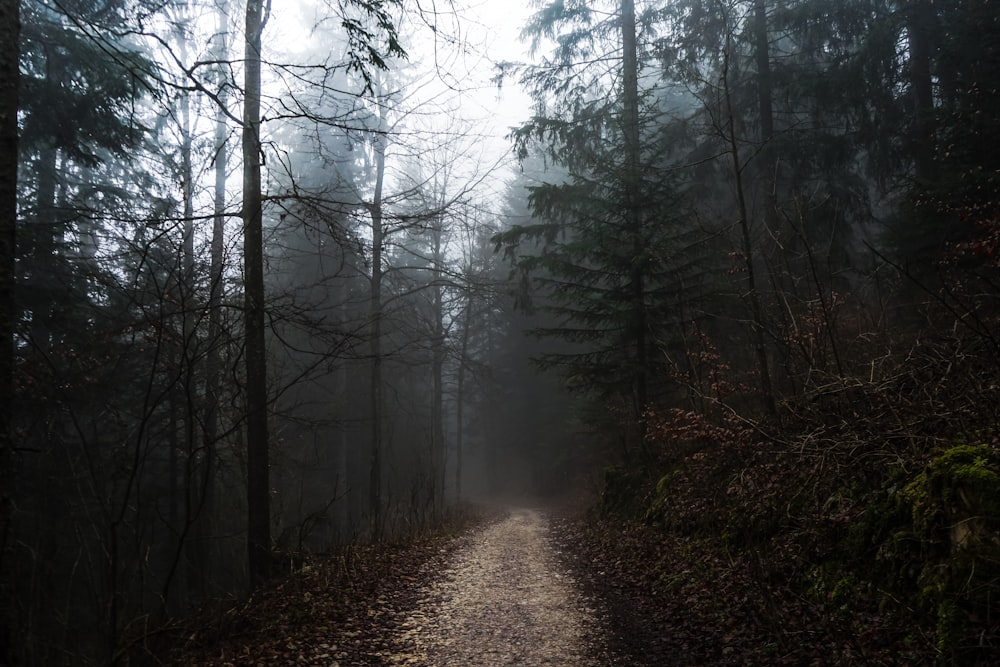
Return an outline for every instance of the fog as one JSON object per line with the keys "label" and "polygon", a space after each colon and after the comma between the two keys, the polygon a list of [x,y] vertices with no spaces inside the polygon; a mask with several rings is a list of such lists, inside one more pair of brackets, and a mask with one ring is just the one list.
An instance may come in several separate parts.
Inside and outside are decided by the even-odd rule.
{"label": "fog", "polygon": [[[20,83],[3,88],[14,112],[9,231],[18,241],[4,265],[5,325],[3,583],[12,655],[22,664],[110,664],[147,630],[221,600],[242,598],[310,556],[435,535],[478,504],[594,502],[612,478],[649,482],[662,453],[778,424],[832,387],[876,382],[880,371],[944,320],[995,347],[996,165],[981,149],[996,134],[995,59],[977,56],[964,40],[995,8],[924,3],[908,14],[891,2],[630,2],[439,5],[395,0],[282,3],[219,0],[44,3],[20,2]],[[259,35],[246,28],[248,15],[265,22]]]}

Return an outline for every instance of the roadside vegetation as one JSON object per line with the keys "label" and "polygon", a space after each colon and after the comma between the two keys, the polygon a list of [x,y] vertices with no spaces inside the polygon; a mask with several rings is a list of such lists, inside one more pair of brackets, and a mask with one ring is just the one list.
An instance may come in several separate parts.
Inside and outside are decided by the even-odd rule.
{"label": "roadside vegetation", "polygon": [[856,374],[828,380],[784,402],[775,418],[752,421],[730,408],[744,398],[730,382],[731,372],[713,350],[703,349],[692,369],[713,380],[714,393],[699,410],[648,413],[648,458],[608,469],[588,542],[599,576],[623,580],[621,600],[642,600],[621,627],[643,651],[662,647],[664,659],[682,649],[689,657],[683,664],[755,664],[988,665],[1000,661],[1000,619],[996,616],[1000,582],[1000,468],[996,348],[987,337],[968,333],[957,320],[953,326],[928,328],[909,341],[894,341],[895,354],[860,364]]}

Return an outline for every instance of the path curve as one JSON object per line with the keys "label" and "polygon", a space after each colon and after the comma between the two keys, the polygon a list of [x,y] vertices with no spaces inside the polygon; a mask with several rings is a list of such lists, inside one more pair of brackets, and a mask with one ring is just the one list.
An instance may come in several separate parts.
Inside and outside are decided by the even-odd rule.
{"label": "path curve", "polygon": [[419,592],[414,608],[402,614],[392,665],[474,666],[538,666],[595,667],[598,663],[594,657],[603,653],[603,641],[593,609],[575,588],[575,582],[559,565],[549,533],[549,520],[543,513],[532,509],[513,509],[507,517],[472,532],[445,563],[442,571]]}

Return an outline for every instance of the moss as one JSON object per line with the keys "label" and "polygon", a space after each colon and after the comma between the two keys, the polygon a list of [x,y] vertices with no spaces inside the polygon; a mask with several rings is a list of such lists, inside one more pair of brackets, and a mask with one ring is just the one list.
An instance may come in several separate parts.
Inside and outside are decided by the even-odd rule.
{"label": "moss", "polygon": [[909,524],[909,513],[901,508],[896,485],[892,483],[888,488],[875,491],[863,496],[859,502],[864,508],[860,516],[848,526],[844,539],[844,547],[852,557],[869,562],[873,554],[883,542],[901,527]]}
{"label": "moss", "polygon": [[961,445],[945,451],[928,465],[926,469],[904,488],[902,497],[910,506],[913,532],[930,546],[939,548],[939,553],[955,554],[961,552],[967,555],[981,552],[985,555],[998,555],[997,548],[1000,544],[1000,455],[991,447],[984,445]]}
{"label": "moss", "polygon": [[918,545],[922,562],[917,581],[917,603],[936,611],[938,647],[946,659],[955,662],[967,630],[969,615],[983,612],[988,616],[993,602],[1000,597],[1000,454],[991,446],[962,444],[942,452],[901,491],[900,498],[910,512],[910,527],[897,533],[896,546]]}
{"label": "moss", "polygon": [[938,604],[937,615],[937,647],[941,654],[953,664],[957,661],[957,655],[962,645],[967,625],[967,616],[953,600],[943,600]]}
{"label": "moss", "polygon": [[1000,595],[1000,454],[991,446],[963,444],[938,453],[918,474],[901,469],[888,475],[882,486],[858,497],[857,506],[865,508],[842,527],[839,542],[828,551],[818,550],[813,557],[813,566],[801,581],[808,598],[825,606],[829,613],[850,616],[868,600],[877,605],[880,613],[892,614],[905,609],[931,620],[941,657],[949,664],[965,664],[975,652],[968,640],[980,630],[975,619],[991,618]]}
{"label": "moss", "polygon": [[817,603],[824,604],[832,601],[832,595],[839,582],[833,583],[839,569],[830,563],[821,563],[811,568],[804,576],[805,592],[810,600]]}
{"label": "moss", "polygon": [[872,584],[845,570],[837,563],[833,561],[828,561],[810,569],[805,578],[805,594],[811,601],[825,606],[832,613],[839,613],[848,612],[860,601],[868,598],[872,591]]}
{"label": "moss", "polygon": [[835,605],[841,605],[846,604],[855,599],[859,592],[864,586],[851,576],[846,576],[837,581],[829,595],[830,602]]}
{"label": "moss", "polygon": [[661,476],[656,485],[652,500],[647,509],[644,517],[646,522],[652,524],[661,522],[669,509],[668,504],[668,500],[670,489],[674,476],[671,472]]}
{"label": "moss", "polygon": [[929,465],[924,472],[904,488],[903,496],[911,505],[914,528],[930,537],[935,532],[939,538],[941,529],[954,525],[953,519],[973,519],[990,523],[994,529],[1000,521],[1000,457],[993,448],[985,445],[960,445],[944,452]]}

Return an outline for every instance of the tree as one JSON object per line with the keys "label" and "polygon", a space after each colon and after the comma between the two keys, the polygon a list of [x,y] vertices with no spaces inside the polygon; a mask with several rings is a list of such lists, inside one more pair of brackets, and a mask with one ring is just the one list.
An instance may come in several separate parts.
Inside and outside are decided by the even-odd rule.
{"label": "tree", "polygon": [[13,473],[14,455],[13,429],[15,352],[14,335],[17,319],[14,293],[17,202],[18,137],[19,42],[20,22],[18,0],[5,0],[0,6],[0,41],[7,45],[0,57],[0,489],[0,594],[7,602],[0,604],[0,663],[14,662],[8,650],[13,638],[8,635],[12,630],[10,602],[11,598],[8,582],[8,548],[11,538],[11,517],[14,505],[15,478]]}
{"label": "tree", "polygon": [[[453,351],[455,383],[454,405],[455,421],[454,433],[455,451],[454,482],[456,499],[461,501],[470,480],[492,491],[499,491],[503,474],[498,454],[505,435],[503,425],[509,422],[519,422],[526,416],[519,405],[501,397],[500,380],[510,369],[505,363],[514,360],[498,358],[494,349],[505,332],[521,337],[523,331],[509,332],[510,324],[505,319],[511,286],[506,283],[501,259],[493,250],[493,237],[500,230],[487,207],[472,207],[459,230],[462,252],[455,297],[457,312],[453,312],[453,329],[457,329],[458,345]],[[534,443],[534,433],[511,433],[506,449],[513,457],[518,448],[514,442]],[[486,471],[485,480],[476,480],[474,463],[478,457]],[[551,403],[539,402],[533,408],[547,413]]]}
{"label": "tree", "polygon": [[193,578],[201,582],[199,593],[205,594],[205,577],[208,564],[207,546],[210,535],[215,493],[215,473],[217,462],[217,448],[220,435],[220,414],[222,407],[222,377],[223,365],[221,340],[223,331],[224,261],[227,168],[228,164],[227,121],[225,105],[227,100],[225,64],[229,50],[227,2],[220,2],[218,10],[218,32],[215,38],[215,55],[217,59],[219,92],[215,118],[213,206],[209,277],[208,316],[208,338],[210,347],[205,364],[205,401],[202,443],[204,454],[199,481],[202,492],[203,514],[198,525],[197,543],[191,558]]}
{"label": "tree", "polygon": [[[22,207],[31,223],[23,226],[20,242],[25,274],[32,278],[22,296],[22,303],[31,313],[31,344],[41,351],[67,333],[61,324],[64,308],[73,301],[65,297],[83,286],[71,263],[67,262],[63,251],[74,226],[73,205],[86,206],[85,196],[117,197],[120,193],[113,183],[100,183],[88,173],[127,155],[140,144],[147,130],[138,121],[130,106],[150,89],[147,73],[152,68],[148,60],[134,44],[109,40],[103,44],[92,38],[87,29],[96,21],[118,26],[123,21],[115,8],[81,5],[71,15],[38,3],[25,3],[21,53],[22,81],[20,154],[27,169],[22,170],[22,183],[31,182],[32,199],[30,205],[22,196]],[[64,86],[66,80],[75,80],[75,86]],[[66,122],[66,116],[73,116],[74,123]]]}
{"label": "tree", "polygon": [[660,113],[652,90],[638,88],[648,53],[639,54],[634,5],[626,0],[607,13],[587,3],[552,3],[538,12],[527,30],[538,39],[554,34],[559,45],[554,55],[539,66],[525,70],[523,77],[538,102],[539,113],[514,133],[522,158],[533,152],[544,154],[566,170],[566,176],[544,174],[545,182],[529,187],[529,203],[536,220],[499,234],[496,241],[515,259],[517,269],[541,287],[541,308],[554,319],[537,328],[537,334],[565,341],[569,350],[543,355],[541,364],[558,369],[581,391],[622,404],[635,446],[644,447],[642,414],[655,393],[651,388],[657,377],[655,346],[668,336],[670,303],[680,292],[671,289],[685,269],[679,255],[685,230],[677,224],[682,184],[673,176],[657,174],[671,148],[658,145],[654,120]]}
{"label": "tree", "polygon": [[[923,2],[907,3],[906,26],[916,49],[912,56],[910,95],[900,101],[912,105],[907,144],[913,157],[915,182],[912,196],[916,204],[916,221],[925,223],[901,228],[905,239],[924,241],[920,245],[933,248],[935,258],[948,255],[949,244],[972,243],[989,236],[989,225],[983,228],[984,221],[995,220],[1000,213],[996,195],[1000,186],[997,156],[980,148],[994,141],[1000,132],[1000,105],[992,92],[1000,82],[998,59],[996,7],[984,0],[969,0],[953,3]],[[917,254],[910,262],[915,266],[921,257]]]}
{"label": "tree", "polygon": [[621,0],[622,83],[622,132],[624,139],[625,165],[625,196],[624,203],[628,218],[628,240],[635,258],[630,277],[635,355],[635,373],[633,407],[639,429],[639,438],[644,441],[644,423],[641,418],[648,401],[648,362],[646,296],[644,262],[642,258],[645,250],[640,209],[641,184],[640,179],[641,158],[640,139],[640,100],[638,86],[639,67],[636,38],[636,22],[634,0]]}
{"label": "tree", "polygon": [[[799,391],[798,378],[791,378],[802,354],[809,369],[843,376],[843,364],[829,325],[821,336],[823,355],[788,343],[796,338],[800,318],[808,317],[816,303],[827,325],[833,323],[832,294],[853,289],[863,279],[859,240],[872,213],[872,187],[865,174],[878,158],[881,149],[860,139],[868,134],[865,105],[879,102],[887,82],[865,89],[861,69],[874,68],[870,53],[862,61],[858,47],[866,40],[878,41],[880,16],[869,14],[870,3],[685,0],[664,11],[665,35],[658,45],[666,76],[684,85],[696,106],[686,113],[683,141],[688,143],[679,167],[692,175],[691,205],[732,243],[733,272],[745,313],[742,318],[751,354],[743,365],[753,364],[759,391],[770,413],[781,389]],[[893,140],[872,126],[873,139],[891,144]],[[784,378],[776,373],[782,365],[788,373]],[[894,115],[880,106],[883,119]]]}
{"label": "tree", "polygon": [[[128,576],[142,565],[131,557],[133,519],[147,510],[148,490],[137,467],[144,464],[153,402],[141,380],[161,377],[148,355],[128,355],[129,344],[150,331],[138,313],[139,294],[121,288],[134,268],[117,261],[128,255],[127,220],[147,219],[163,202],[138,155],[148,130],[144,95],[150,91],[151,62],[133,39],[121,38],[123,23],[118,4],[78,3],[67,8],[22,2],[20,130],[18,184],[18,320],[24,343],[18,346],[17,424],[23,446],[13,487],[19,490],[17,551],[9,561],[17,606],[15,661],[33,653],[41,662],[61,651],[100,660],[114,653],[122,622],[135,609]],[[126,416],[140,415],[129,429],[120,427]],[[88,562],[84,570],[70,569],[77,557]],[[53,480],[60,484],[61,494],[49,494]]]}
{"label": "tree", "polygon": [[382,484],[383,472],[383,421],[384,417],[383,400],[384,384],[382,370],[383,361],[382,340],[383,306],[382,302],[383,258],[385,229],[384,222],[383,196],[386,162],[386,147],[388,129],[386,103],[379,104],[378,123],[372,139],[375,175],[374,188],[368,208],[371,221],[371,234],[372,240],[370,298],[369,318],[371,323],[370,340],[370,400],[371,436],[369,494],[369,509],[372,525],[372,532],[378,540],[382,534],[383,504]]}
{"label": "tree", "polygon": [[244,284],[244,308],[246,351],[247,494],[248,558],[251,588],[257,588],[270,576],[271,566],[269,454],[268,447],[268,386],[267,382],[262,210],[260,112],[261,84],[261,36],[266,20],[263,0],[250,0],[246,7],[245,38],[243,136],[242,142],[243,164]]}
{"label": "tree", "polygon": [[[266,574],[272,539],[255,528],[268,528],[273,512],[254,498],[268,500],[268,412],[284,387],[266,384],[267,367],[255,366],[263,322],[285,314],[260,288],[260,247],[253,232],[265,223],[261,161],[248,158],[246,291],[244,311],[250,364],[245,374],[226,365],[240,358],[240,319],[225,298],[234,271],[224,266],[226,201],[227,127],[230,70],[236,69],[222,46],[206,54],[196,42],[206,35],[191,17],[197,3],[84,3],[54,6],[22,2],[27,28],[21,36],[22,101],[19,182],[18,272],[22,287],[16,311],[23,342],[18,348],[17,427],[22,438],[16,478],[2,490],[18,489],[16,555],[3,561],[3,579],[17,605],[15,658],[32,654],[41,662],[78,661],[109,662],[121,655],[123,635],[136,617],[184,610],[184,574],[191,593],[204,592],[209,582],[234,590],[243,584],[241,570],[222,566],[239,554],[236,523],[246,520],[243,499],[213,492],[241,464],[244,426],[251,442],[250,522],[247,552],[257,585]],[[372,29],[394,2],[356,2],[341,29],[344,36],[353,35],[359,56],[336,67],[369,65],[384,50],[375,47],[384,33]],[[261,57],[250,28],[246,157],[262,158],[261,110],[275,99],[259,88]],[[202,101],[218,103],[214,143]],[[234,418],[225,406],[238,404],[244,378],[248,410]],[[179,42],[163,35],[175,25],[182,28]],[[198,221],[212,219],[211,230],[198,228]],[[154,105],[142,97],[150,90],[157,96]],[[213,523],[202,520],[215,503]],[[258,30],[265,24],[262,2]],[[275,65],[276,76],[290,71]]]}
{"label": "tree", "polygon": [[[752,339],[757,361],[762,393],[768,413],[775,414],[776,406],[772,385],[765,336],[765,323],[756,267],[757,251],[752,239],[750,213],[747,201],[747,189],[744,180],[744,161],[741,157],[739,139],[737,135],[732,92],[730,88],[730,66],[732,54],[732,42],[730,36],[730,28],[726,27],[726,41],[721,76],[725,118],[725,134],[733,167],[743,262],[747,278],[747,294],[752,314]],[[765,85],[769,68],[767,52],[758,54],[758,91],[761,111],[767,114],[761,116],[762,142],[768,149],[773,129],[770,114],[770,91]],[[758,48],[766,48],[767,40],[760,37],[760,32],[766,30],[761,24],[764,14],[763,4],[758,0],[755,9],[755,29]]]}
{"label": "tree", "polygon": [[[268,492],[267,390],[263,245],[260,164],[260,34],[264,21],[264,7],[259,3],[252,3],[247,9],[244,121],[244,222],[245,308],[247,349],[248,507],[249,534],[251,557],[251,579],[259,583],[267,572],[265,553],[270,551]],[[363,81],[363,95],[378,89],[376,73],[388,68],[387,58],[406,56],[397,39],[390,11],[400,4],[395,0],[353,0],[338,10],[348,43],[346,71],[356,73]],[[378,345],[381,310],[379,303],[381,268],[381,180],[384,176],[384,168],[377,170],[375,194],[370,210],[373,230],[372,319],[372,346]],[[373,421],[372,470],[370,489],[373,521],[377,532],[380,521],[381,436],[376,416]],[[339,126],[338,120],[304,105],[301,99],[292,97],[290,103],[283,100],[279,103],[290,118],[306,119],[321,126]],[[377,393],[378,362],[372,362],[373,406],[380,403]],[[376,143],[385,141],[384,131],[375,129]],[[374,41],[381,36],[387,40],[384,52]],[[322,99],[326,90],[324,80],[318,96]],[[380,359],[381,355],[372,353],[372,359]]]}

